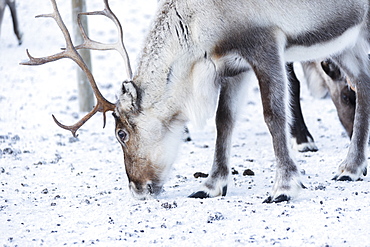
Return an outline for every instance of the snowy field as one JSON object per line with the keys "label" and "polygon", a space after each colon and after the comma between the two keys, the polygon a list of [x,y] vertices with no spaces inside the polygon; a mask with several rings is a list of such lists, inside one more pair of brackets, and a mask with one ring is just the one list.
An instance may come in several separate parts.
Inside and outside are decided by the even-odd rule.
{"label": "snowy field", "polygon": [[[38,67],[20,66],[19,62],[26,60],[26,47],[35,56],[51,55],[64,46],[64,39],[52,19],[35,19],[34,15],[51,12],[52,8],[49,0],[38,0],[35,8],[35,1],[17,1],[21,27],[24,34],[24,43],[19,47],[12,31],[9,9],[5,13],[0,42],[0,246],[146,246],[150,245],[171,246],[370,246],[370,180],[368,176],[359,182],[335,182],[331,180],[339,163],[345,156],[349,141],[337,117],[335,108],[330,99],[314,99],[303,85],[302,105],[307,124],[316,141],[319,151],[314,153],[294,153],[302,173],[302,180],[307,187],[298,198],[288,203],[272,204],[261,204],[271,190],[275,169],[275,164],[270,136],[264,123],[257,84],[251,81],[247,98],[234,135],[231,163],[237,174],[231,176],[227,197],[202,200],[186,198],[190,193],[195,192],[203,179],[193,177],[194,172],[209,172],[213,156],[215,131],[211,120],[203,130],[190,128],[193,140],[183,144],[178,158],[164,187],[164,191],[156,200],[140,201],[131,198],[124,168],[122,151],[114,136],[114,121],[109,113],[106,129],[102,128],[102,117],[99,113],[83,126],[77,139],[54,123],[50,115],[54,113],[60,121],[67,124],[76,122],[84,114],[78,112],[77,88],[75,66],[70,60],[63,60]],[[111,0],[111,5],[121,21],[125,31],[125,42],[134,64],[141,47],[142,41],[156,7],[156,0]],[[124,74],[120,56],[114,52],[93,52],[93,72],[102,92],[110,101],[114,101]],[[110,22],[98,17],[91,17],[89,21],[91,36],[103,41],[115,40],[115,28]],[[59,1],[62,15],[67,25],[71,26],[70,1]],[[101,0],[88,0],[88,10],[101,10],[103,6]],[[255,176],[242,176],[246,169],[253,170]]]}

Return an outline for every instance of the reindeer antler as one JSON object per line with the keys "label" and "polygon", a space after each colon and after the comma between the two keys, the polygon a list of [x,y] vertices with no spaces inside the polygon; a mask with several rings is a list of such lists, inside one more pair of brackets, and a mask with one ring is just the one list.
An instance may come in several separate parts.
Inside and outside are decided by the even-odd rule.
{"label": "reindeer antler", "polygon": [[[115,105],[110,102],[103,97],[98,88],[94,78],[91,72],[77,51],[77,50],[82,48],[98,50],[117,50],[125,60],[128,77],[131,80],[132,74],[129,59],[123,43],[122,32],[122,28],[119,21],[110,9],[108,2],[108,0],[104,0],[105,5],[105,9],[101,11],[86,13],[81,13],[78,17],[78,23],[85,43],[75,47],[74,46],[71,39],[70,34],[63,21],[58,10],[55,0],[51,0],[54,10],[52,14],[46,14],[35,16],[38,17],[50,17],[54,19],[63,33],[66,43],[66,47],[62,52],[49,56],[38,58],[32,57],[27,50],[27,54],[29,58],[29,61],[21,63],[23,65],[40,65],[58,60],[63,58],[67,58],[71,59],[78,64],[78,65],[85,73],[89,81],[97,100],[97,104],[91,112],[90,112],[74,125],[68,126],[62,124],[53,116],[53,118],[57,125],[62,128],[71,131],[74,137],[76,137],[76,131],[97,112],[102,112],[103,114],[104,128],[106,121],[106,117],[105,113],[108,111],[114,111]],[[103,44],[92,40],[88,38],[82,25],[80,19],[80,15],[103,15],[111,19],[116,25],[118,29],[119,40],[114,44]]]}
{"label": "reindeer antler", "polygon": [[[107,0],[104,0],[105,8],[103,11],[98,11],[82,13],[78,13],[78,24],[82,35],[84,40],[83,44],[76,46],[76,50],[86,48],[84,49],[103,50],[115,50],[119,52],[124,60],[126,66],[125,66],[128,80],[132,80],[132,72],[130,64],[130,60],[127,52],[124,45],[123,38],[123,34],[122,27],[118,19],[115,15],[111,10]],[[118,32],[118,38],[116,43],[110,44],[105,44],[92,40],[87,36],[84,28],[81,22],[80,15],[102,15],[107,17],[113,21],[117,28]]]}

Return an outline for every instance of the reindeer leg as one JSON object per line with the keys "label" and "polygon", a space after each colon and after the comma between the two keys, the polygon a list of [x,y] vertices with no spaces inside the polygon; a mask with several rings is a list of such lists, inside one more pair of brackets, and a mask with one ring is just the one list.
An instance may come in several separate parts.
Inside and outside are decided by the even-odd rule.
{"label": "reindeer leg", "polygon": [[20,33],[18,19],[17,15],[16,6],[15,0],[13,1],[7,0],[7,3],[10,9],[12,17],[13,25],[13,29],[16,36],[18,40],[19,45],[21,45],[23,41],[22,39],[23,35],[21,31]]}
{"label": "reindeer leg", "polygon": [[291,101],[292,121],[290,127],[291,132],[293,139],[293,144],[294,148],[300,152],[314,151],[313,152],[318,150],[315,144],[312,136],[308,130],[303,117],[300,102],[300,82],[296,76],[293,67],[293,63],[287,63],[287,70],[289,81],[291,88],[290,92],[291,94]]}
{"label": "reindeer leg", "polygon": [[274,185],[272,195],[263,202],[267,203],[287,201],[295,197],[299,190],[304,187],[300,181],[300,175],[297,167],[291,156],[290,146],[288,141],[289,135],[288,126],[289,114],[290,112],[288,107],[287,78],[284,61],[279,60],[279,55],[273,56],[264,54],[269,58],[273,57],[277,59],[263,59],[264,55],[260,60],[254,62],[252,66],[259,82],[262,100],[264,117],[266,123],[272,136],[273,144],[276,160],[276,176]]}
{"label": "reindeer leg", "polygon": [[4,12],[6,5],[5,0],[0,0],[0,35],[1,33],[1,27],[3,19]]}
{"label": "reindeer leg", "polygon": [[[214,159],[210,174],[206,181],[203,184],[201,190],[190,195],[191,198],[204,198],[220,196],[225,196],[227,192],[227,187],[230,171],[229,160],[232,136],[237,110],[237,103],[243,91],[241,88],[246,83],[241,81],[245,73],[234,77],[222,78],[221,81],[221,88],[216,116],[216,123],[217,135],[215,149]],[[251,72],[246,74],[252,74]]]}
{"label": "reindeer leg", "polygon": [[352,52],[346,52],[338,57],[334,58],[338,65],[344,70],[356,87],[356,101],[355,118],[353,128],[353,132],[347,156],[343,162],[339,166],[338,172],[333,179],[340,181],[355,181],[360,179],[362,175],[367,175],[367,146],[369,135],[370,105],[370,64],[367,58],[367,50],[364,49],[365,45],[358,44]]}

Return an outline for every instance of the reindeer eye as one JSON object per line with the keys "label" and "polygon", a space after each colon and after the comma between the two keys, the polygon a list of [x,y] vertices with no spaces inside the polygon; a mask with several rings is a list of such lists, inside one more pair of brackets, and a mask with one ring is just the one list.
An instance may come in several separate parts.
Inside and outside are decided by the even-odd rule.
{"label": "reindeer eye", "polygon": [[118,140],[122,143],[126,142],[128,138],[128,136],[127,132],[121,129],[120,128],[117,132],[117,136]]}

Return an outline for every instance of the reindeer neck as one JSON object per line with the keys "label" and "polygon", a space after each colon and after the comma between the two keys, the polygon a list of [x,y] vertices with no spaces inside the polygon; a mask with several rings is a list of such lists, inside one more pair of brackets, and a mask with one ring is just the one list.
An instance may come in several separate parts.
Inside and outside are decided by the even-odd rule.
{"label": "reindeer neck", "polygon": [[[147,36],[135,76],[134,81],[143,93],[142,104],[144,108],[148,107],[159,102],[165,102],[172,97],[176,97],[176,92],[175,88],[181,86],[171,80],[172,75],[181,81],[182,77],[190,72],[191,66],[187,64],[191,61],[195,59],[193,54],[194,46],[191,39],[190,29],[188,25],[188,17],[181,14],[173,1],[166,1],[158,11],[157,16]],[[183,67],[179,70],[177,64],[184,64],[190,68]],[[183,63],[185,59],[188,63]]]}
{"label": "reindeer neck", "polygon": [[141,92],[140,103],[140,108],[146,116],[150,115],[172,126],[174,122],[185,122],[189,120],[197,125],[202,126],[205,122],[205,120],[213,115],[216,107],[218,96],[218,86],[215,82],[216,78],[215,64],[208,57],[208,52],[201,47],[205,47],[200,44],[199,37],[195,37],[196,30],[192,33],[193,20],[191,16],[195,16],[195,12],[188,7],[187,0],[175,1],[177,0],[163,0],[158,12],[157,17],[147,37],[138,68],[134,81]]}

